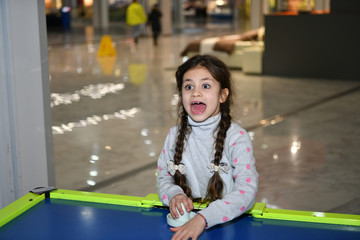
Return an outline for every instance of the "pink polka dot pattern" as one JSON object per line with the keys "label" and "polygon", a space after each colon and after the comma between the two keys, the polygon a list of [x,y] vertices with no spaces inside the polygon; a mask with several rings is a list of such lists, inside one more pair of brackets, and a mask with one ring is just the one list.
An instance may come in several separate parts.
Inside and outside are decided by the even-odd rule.
{"label": "pink polka dot pattern", "polygon": [[244,132],[240,130],[240,134],[243,135],[244,135]]}
{"label": "pink polka dot pattern", "polygon": [[238,175],[236,175],[235,174],[234,179],[237,179]]}
{"label": "pink polka dot pattern", "polygon": [[230,203],[226,201],[225,200],[225,204],[229,205]]}
{"label": "pink polka dot pattern", "polygon": [[248,152],[252,151],[251,150],[248,146],[247,151]]}
{"label": "pink polka dot pattern", "polygon": [[237,143],[233,143],[232,146],[235,146],[236,144]]}
{"label": "pink polka dot pattern", "polygon": [[246,193],[242,190],[238,191],[241,193],[239,194],[244,194]]}
{"label": "pink polka dot pattern", "polygon": [[247,164],[246,169],[250,170],[250,164]]}
{"label": "pink polka dot pattern", "polygon": [[158,168],[159,171],[162,171],[162,169],[160,165]]}
{"label": "pink polka dot pattern", "polygon": [[247,178],[246,182],[249,183],[251,183],[251,178],[249,178],[251,177]]}
{"label": "pink polka dot pattern", "polygon": [[243,208],[242,206],[240,210],[242,211],[246,210],[245,209],[244,205]]}
{"label": "pink polka dot pattern", "polygon": [[163,154],[165,154],[165,149],[163,149]]}
{"label": "pink polka dot pattern", "polygon": [[163,195],[163,200],[167,199],[167,196],[165,195]]}
{"label": "pink polka dot pattern", "polygon": [[228,218],[226,216],[221,219],[224,221],[224,222],[228,220]]}
{"label": "pink polka dot pattern", "polygon": [[234,160],[234,163],[237,163],[238,161],[238,159],[236,157]]}

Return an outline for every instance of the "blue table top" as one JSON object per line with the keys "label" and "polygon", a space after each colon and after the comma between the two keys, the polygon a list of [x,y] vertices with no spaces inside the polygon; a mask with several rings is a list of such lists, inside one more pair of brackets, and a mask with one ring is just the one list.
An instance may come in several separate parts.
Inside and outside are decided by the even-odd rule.
{"label": "blue table top", "polygon": [[[0,228],[0,239],[121,239],[170,239],[173,234],[170,230],[166,222],[166,216],[170,211],[166,208],[158,208],[156,207],[148,208],[81,202],[77,201],[53,199],[45,199],[34,207],[30,209],[12,221]],[[201,240],[210,239],[224,239],[228,240],[235,239],[249,240],[256,239],[275,239],[279,240],[286,239],[307,239],[339,239],[344,240],[349,239],[360,239],[360,227],[352,226],[344,226],[328,224],[296,222],[290,221],[262,219],[257,219],[247,214],[228,223],[216,226],[203,232],[199,239]]]}

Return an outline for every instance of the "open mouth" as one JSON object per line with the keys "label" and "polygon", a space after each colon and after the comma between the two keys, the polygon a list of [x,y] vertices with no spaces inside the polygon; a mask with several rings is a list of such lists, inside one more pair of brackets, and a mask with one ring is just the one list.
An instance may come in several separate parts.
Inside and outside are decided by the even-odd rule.
{"label": "open mouth", "polygon": [[205,112],[206,106],[207,105],[201,102],[192,102],[191,105],[191,113],[195,115],[199,115]]}

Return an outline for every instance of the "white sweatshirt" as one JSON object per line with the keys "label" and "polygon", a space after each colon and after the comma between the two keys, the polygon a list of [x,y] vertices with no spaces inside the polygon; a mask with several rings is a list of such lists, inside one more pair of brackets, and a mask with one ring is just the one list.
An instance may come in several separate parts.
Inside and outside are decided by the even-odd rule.
{"label": "white sweatshirt", "polygon": [[[252,143],[246,131],[237,124],[233,122],[227,132],[221,164],[228,167],[227,173],[220,169],[218,170],[224,183],[223,198],[210,203],[208,207],[198,212],[206,218],[208,224],[207,228],[222,223],[227,222],[241,215],[253,206],[258,186],[258,174],[255,167],[255,160],[253,156],[253,150]],[[205,198],[207,189],[208,182],[213,174],[208,166],[214,158],[216,133],[213,133],[220,121],[221,115],[219,114],[200,123],[195,122],[188,116],[188,120],[192,130],[186,141],[181,163],[186,166],[185,174],[188,184],[191,189],[194,198]],[[168,161],[173,161],[178,127],[172,127],[165,141],[164,147],[158,159],[158,173],[157,177],[159,197],[163,204],[168,206],[171,199],[178,194],[184,194],[182,189],[175,184],[168,168]]]}

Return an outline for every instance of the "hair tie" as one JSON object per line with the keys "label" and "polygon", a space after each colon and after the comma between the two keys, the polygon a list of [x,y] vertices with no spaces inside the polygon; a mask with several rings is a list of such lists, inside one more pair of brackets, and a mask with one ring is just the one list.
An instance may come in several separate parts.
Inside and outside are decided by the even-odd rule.
{"label": "hair tie", "polygon": [[180,170],[178,171],[182,174],[185,174],[186,170],[187,169],[185,165],[181,163],[179,165],[175,165],[173,161],[167,161],[168,170],[171,175],[173,176],[175,174],[176,170]]}
{"label": "hair tie", "polygon": [[227,174],[229,169],[229,166],[225,163],[220,163],[219,165],[215,165],[213,160],[210,164],[209,162],[208,168],[209,168],[211,173],[214,172],[220,172],[220,171]]}

